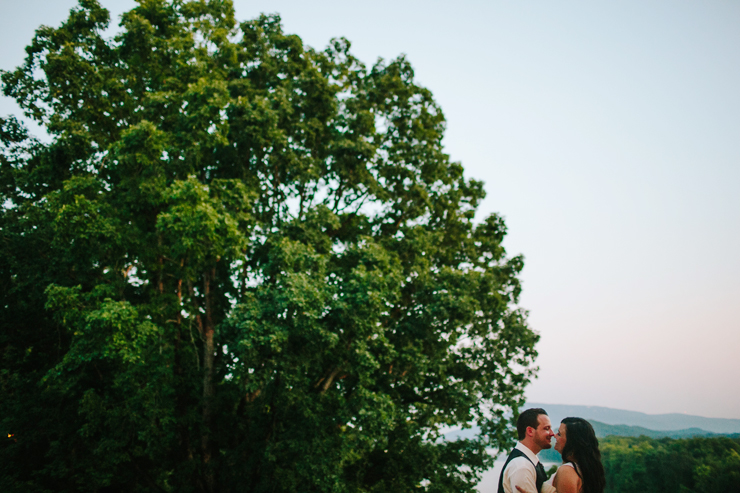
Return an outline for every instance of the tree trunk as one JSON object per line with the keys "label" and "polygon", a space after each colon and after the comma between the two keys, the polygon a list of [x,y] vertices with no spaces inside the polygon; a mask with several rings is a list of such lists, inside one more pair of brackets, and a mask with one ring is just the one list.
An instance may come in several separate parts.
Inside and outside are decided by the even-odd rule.
{"label": "tree trunk", "polygon": [[212,283],[215,277],[215,267],[204,273],[205,320],[203,329],[204,347],[203,363],[204,367],[203,396],[203,427],[202,438],[203,460],[205,468],[206,488],[209,493],[214,492],[214,477],[210,465],[210,461],[212,454],[212,445],[210,441],[210,436],[212,413],[212,406],[214,391],[213,375],[214,359],[214,330],[212,308]]}

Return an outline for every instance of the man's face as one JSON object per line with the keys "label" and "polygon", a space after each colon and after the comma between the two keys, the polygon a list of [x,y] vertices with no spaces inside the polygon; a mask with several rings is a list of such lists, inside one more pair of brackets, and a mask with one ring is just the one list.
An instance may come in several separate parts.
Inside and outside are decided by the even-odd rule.
{"label": "man's face", "polygon": [[541,414],[538,417],[538,427],[534,431],[533,439],[535,444],[542,449],[547,449],[551,448],[551,439],[554,435],[549,417]]}

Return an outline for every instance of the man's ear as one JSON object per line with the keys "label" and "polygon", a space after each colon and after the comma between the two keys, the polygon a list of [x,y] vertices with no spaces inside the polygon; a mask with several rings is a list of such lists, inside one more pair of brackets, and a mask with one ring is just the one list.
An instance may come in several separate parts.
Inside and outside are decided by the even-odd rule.
{"label": "man's ear", "polygon": [[526,430],[526,436],[531,437],[534,435],[535,431],[536,430],[532,427],[527,427]]}

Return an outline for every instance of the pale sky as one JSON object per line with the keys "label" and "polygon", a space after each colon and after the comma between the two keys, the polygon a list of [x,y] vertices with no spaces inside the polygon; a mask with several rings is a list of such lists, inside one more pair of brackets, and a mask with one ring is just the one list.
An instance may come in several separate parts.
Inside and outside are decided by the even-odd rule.
{"label": "pale sky", "polygon": [[[683,412],[711,417],[740,418],[740,3],[733,1],[636,1],[606,2],[377,0],[372,2],[235,0],[238,21],[254,18],[261,12],[281,14],[286,32],[298,34],[310,46],[323,50],[331,37],[344,36],[352,42],[354,54],[367,65],[405,53],[416,70],[417,81],[432,91],[449,120],[445,145],[452,159],[463,163],[467,176],[483,180],[488,194],[479,215],[501,213],[508,223],[507,251],[526,256],[521,305],[530,311],[530,325],[541,334],[538,378],[526,391],[528,401],[603,406],[653,413]],[[19,64],[39,24],[58,25],[77,2],[69,0],[0,0],[0,68],[7,70]],[[135,4],[129,0],[101,0],[115,18]],[[13,101],[0,96],[0,114],[20,114]]]}

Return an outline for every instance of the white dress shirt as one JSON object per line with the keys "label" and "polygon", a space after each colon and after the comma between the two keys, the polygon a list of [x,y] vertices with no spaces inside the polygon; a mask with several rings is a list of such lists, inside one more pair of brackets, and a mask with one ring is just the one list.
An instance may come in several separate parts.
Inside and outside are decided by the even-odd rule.
{"label": "white dress shirt", "polygon": [[[540,462],[537,456],[528,448],[519,442],[514,447],[526,455],[526,457],[517,457],[511,460],[503,472],[503,487],[505,493],[519,493],[515,486],[523,488],[528,493],[537,493],[536,482],[536,473],[535,466]],[[556,491],[552,484],[545,483],[542,487],[541,493],[555,493]]]}

